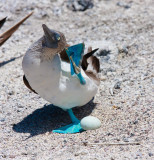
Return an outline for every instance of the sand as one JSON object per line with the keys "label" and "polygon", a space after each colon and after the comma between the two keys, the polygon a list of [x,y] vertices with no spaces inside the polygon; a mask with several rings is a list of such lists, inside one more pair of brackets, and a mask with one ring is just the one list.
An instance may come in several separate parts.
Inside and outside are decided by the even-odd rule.
{"label": "sand", "polygon": [[[11,1],[7,0],[0,0],[0,18],[8,17],[7,22],[1,30],[1,33],[5,31],[32,11],[35,12],[14,34],[0,49],[0,148],[0,159],[31,160],[129,160],[139,159],[144,160],[150,160],[154,159],[153,140],[153,124],[154,108],[153,110],[154,102],[153,92],[154,84],[154,44],[154,3],[150,0],[137,0],[133,1],[125,0],[121,1],[115,0],[94,0],[94,7],[85,11],[73,11],[67,7],[67,1],[57,0],[45,0],[41,1],[29,0],[24,1],[15,0]],[[22,80],[23,72],[21,64],[23,56],[30,45],[37,40],[44,34],[41,26],[43,23],[54,29],[58,30],[64,33],[69,43],[74,44],[84,42],[87,48],[90,44],[94,48],[100,47],[100,51],[95,54],[100,58],[101,64],[101,70],[100,74],[101,82],[100,87],[94,99],[86,105],[82,107],[74,109],[75,115],[80,119],[88,115],[94,116],[100,119],[102,124],[100,129],[74,134],[58,134],[50,132],[55,128],[71,123],[67,113],[53,106],[39,96],[28,90],[24,85]]]}

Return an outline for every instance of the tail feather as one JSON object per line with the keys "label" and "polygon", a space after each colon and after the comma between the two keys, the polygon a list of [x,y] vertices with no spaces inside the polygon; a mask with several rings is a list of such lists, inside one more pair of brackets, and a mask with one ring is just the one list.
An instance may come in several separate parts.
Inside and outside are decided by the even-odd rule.
{"label": "tail feather", "polygon": [[95,56],[93,55],[98,49],[99,48],[92,50],[92,47],[89,47],[88,49],[88,53],[84,55],[82,61],[81,65],[84,71],[85,70],[86,71],[90,66],[91,69],[89,70],[95,71],[97,74],[100,70],[100,64],[99,59]]}

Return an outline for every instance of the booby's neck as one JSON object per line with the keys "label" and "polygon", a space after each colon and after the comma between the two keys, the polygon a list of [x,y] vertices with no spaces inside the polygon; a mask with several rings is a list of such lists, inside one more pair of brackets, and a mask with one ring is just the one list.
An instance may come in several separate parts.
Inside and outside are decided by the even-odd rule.
{"label": "booby's neck", "polygon": [[42,37],[36,42],[34,44],[29,47],[31,48],[29,48],[27,53],[28,53],[32,54],[28,56],[32,56],[35,57],[40,58],[40,60],[41,62],[46,61],[51,61],[56,54],[58,54],[64,50],[64,46],[66,45],[62,44],[59,44],[57,48],[49,48],[42,45],[42,44],[44,41],[44,36]]}
{"label": "booby's neck", "polygon": [[41,57],[41,62],[44,61],[52,61],[55,55],[60,53],[58,51],[57,49],[53,49],[45,47],[43,48],[42,49],[41,55],[40,59]]}

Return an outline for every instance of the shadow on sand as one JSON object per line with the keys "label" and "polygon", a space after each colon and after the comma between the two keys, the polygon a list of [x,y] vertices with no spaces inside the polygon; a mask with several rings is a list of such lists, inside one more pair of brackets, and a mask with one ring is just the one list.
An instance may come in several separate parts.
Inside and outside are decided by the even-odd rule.
{"label": "shadow on sand", "polygon": [[[44,107],[40,109],[35,110],[34,112],[26,117],[20,122],[16,124],[13,125],[13,129],[15,132],[22,133],[30,133],[30,137],[34,136],[48,132],[51,132],[52,130],[71,123],[70,117],[68,116],[67,112],[66,112],[59,108],[52,105],[44,105]],[[86,116],[90,115],[93,109],[95,108],[96,104],[91,101],[89,103],[81,107],[77,107],[73,109],[74,114],[75,114],[78,119],[81,119]]]}
{"label": "shadow on sand", "polygon": [[7,64],[14,61],[19,58],[23,57],[23,55],[20,56],[11,58],[11,59],[6,61],[0,62],[0,67],[2,67]]}

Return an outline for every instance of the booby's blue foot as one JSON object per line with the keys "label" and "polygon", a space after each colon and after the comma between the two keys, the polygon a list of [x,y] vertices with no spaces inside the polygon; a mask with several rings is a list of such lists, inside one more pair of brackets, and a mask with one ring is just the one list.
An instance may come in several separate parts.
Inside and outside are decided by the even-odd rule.
{"label": "booby's blue foot", "polygon": [[68,109],[70,110],[67,110],[69,114],[72,121],[72,123],[63,127],[53,130],[52,132],[57,133],[69,134],[76,133],[84,131],[81,127],[80,122],[75,116],[72,111],[72,109]]}
{"label": "booby's blue foot", "polygon": [[51,132],[55,133],[69,134],[71,134],[80,132],[84,131],[83,130],[80,125],[80,121],[79,123],[73,123],[63,127],[56,129]]}

